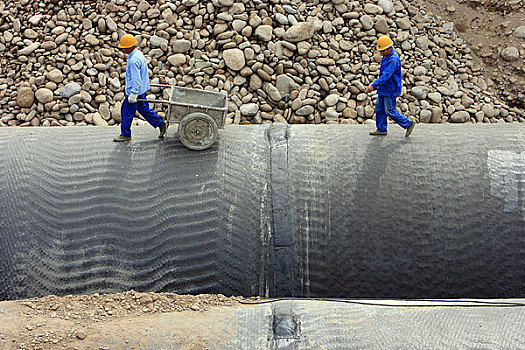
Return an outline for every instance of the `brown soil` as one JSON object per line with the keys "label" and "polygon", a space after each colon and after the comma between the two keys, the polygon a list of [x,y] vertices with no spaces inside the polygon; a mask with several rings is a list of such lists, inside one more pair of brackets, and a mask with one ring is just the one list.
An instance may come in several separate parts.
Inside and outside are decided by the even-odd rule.
{"label": "brown soil", "polygon": [[[220,332],[225,326],[223,321],[232,306],[239,306],[239,302],[243,298],[227,297],[220,295],[180,295],[169,293],[141,293],[130,291],[123,293],[100,295],[67,296],[63,297],[49,296],[43,298],[0,302],[0,349],[140,349],[145,347],[152,338],[164,336],[169,333],[169,341],[179,349],[194,350],[212,348],[228,339],[220,339]],[[212,315],[223,315],[219,319]],[[210,318],[217,322],[209,323]]]}
{"label": "brown soil", "polygon": [[[525,61],[522,54],[525,49],[523,39],[518,39],[512,34],[515,28],[525,25],[525,7],[523,0],[521,5],[510,7],[509,1],[499,0],[424,0],[419,2],[419,6],[444,19],[454,23],[460,37],[467,42],[472,49],[475,57],[483,61],[485,66],[485,76],[489,78],[495,83],[492,87],[502,101],[513,107],[525,108]],[[513,62],[507,62],[500,57],[501,50],[509,46],[514,46],[522,51],[521,58]]]}

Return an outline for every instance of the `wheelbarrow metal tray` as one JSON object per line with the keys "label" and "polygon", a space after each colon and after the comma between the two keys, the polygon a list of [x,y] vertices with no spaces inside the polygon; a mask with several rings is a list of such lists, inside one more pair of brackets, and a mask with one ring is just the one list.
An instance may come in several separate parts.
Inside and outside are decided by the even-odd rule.
{"label": "wheelbarrow metal tray", "polygon": [[219,128],[223,128],[225,123],[225,119],[227,111],[227,105],[228,103],[226,94],[217,92],[180,87],[172,85],[171,90],[170,103],[168,115],[170,121],[179,121],[186,115],[196,112],[202,112],[207,114],[213,118]]}

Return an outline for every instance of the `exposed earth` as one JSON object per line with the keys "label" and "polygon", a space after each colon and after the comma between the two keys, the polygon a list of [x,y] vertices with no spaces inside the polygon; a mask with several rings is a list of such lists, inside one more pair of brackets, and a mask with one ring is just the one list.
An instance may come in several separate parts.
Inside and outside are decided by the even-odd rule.
{"label": "exposed earth", "polygon": [[[473,50],[478,59],[483,61],[485,68],[485,77],[492,79],[498,92],[499,97],[506,101],[510,95],[514,95],[509,102],[521,108],[525,108],[525,64],[523,53],[525,53],[524,40],[513,37],[513,28],[525,25],[525,2],[521,0],[510,1],[492,0],[426,0],[418,2],[434,14],[454,23],[460,37],[466,41]],[[515,61],[501,60],[501,51],[510,46],[515,46],[521,50],[521,58]]]}
{"label": "exposed earth", "polygon": [[[213,329],[222,330],[222,322],[210,323],[210,316],[217,314],[226,315],[230,306],[239,306],[239,302],[242,298],[217,295],[200,295],[194,296],[165,293],[141,293],[129,290],[129,292],[104,295],[65,296],[63,297],[51,296],[35,299],[0,302],[0,348],[4,350],[13,349],[139,349],[146,347],[151,337],[162,337],[169,330],[172,342],[176,349],[195,350],[213,348],[227,339],[219,339]],[[167,322],[164,317],[168,314],[178,314]]]}

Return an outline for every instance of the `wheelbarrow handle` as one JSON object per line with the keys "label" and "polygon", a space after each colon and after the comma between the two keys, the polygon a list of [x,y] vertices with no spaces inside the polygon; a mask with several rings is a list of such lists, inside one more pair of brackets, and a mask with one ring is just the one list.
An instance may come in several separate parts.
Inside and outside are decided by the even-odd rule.
{"label": "wheelbarrow handle", "polygon": [[137,99],[137,102],[141,102],[154,103],[163,103],[170,104],[170,101],[166,100],[155,100],[141,99]]}
{"label": "wheelbarrow handle", "polygon": [[171,88],[172,86],[173,85],[163,84],[150,84],[150,86],[157,87],[166,87]]}
{"label": "wheelbarrow handle", "polygon": [[[137,99],[137,102],[143,102],[160,103],[170,103],[170,101],[164,100],[153,100],[141,99]],[[163,87],[172,88],[172,85],[164,84],[150,84],[150,86],[155,87]]]}

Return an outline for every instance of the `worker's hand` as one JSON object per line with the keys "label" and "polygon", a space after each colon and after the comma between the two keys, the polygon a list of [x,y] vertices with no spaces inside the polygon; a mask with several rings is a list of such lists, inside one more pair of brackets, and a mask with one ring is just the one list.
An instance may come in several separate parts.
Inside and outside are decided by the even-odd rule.
{"label": "worker's hand", "polygon": [[128,102],[131,103],[136,103],[137,101],[137,97],[139,97],[135,94],[130,94],[128,97]]}
{"label": "worker's hand", "polygon": [[365,93],[369,93],[373,91],[374,89],[375,88],[371,85],[370,85],[365,89]]}

